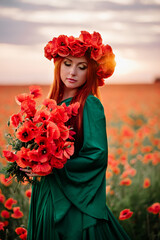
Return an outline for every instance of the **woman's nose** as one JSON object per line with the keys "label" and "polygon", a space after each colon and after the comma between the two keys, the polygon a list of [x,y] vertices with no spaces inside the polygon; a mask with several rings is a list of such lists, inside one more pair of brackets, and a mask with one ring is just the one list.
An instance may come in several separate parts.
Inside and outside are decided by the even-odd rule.
{"label": "woman's nose", "polygon": [[73,76],[76,75],[76,66],[72,66],[70,70],[70,74]]}

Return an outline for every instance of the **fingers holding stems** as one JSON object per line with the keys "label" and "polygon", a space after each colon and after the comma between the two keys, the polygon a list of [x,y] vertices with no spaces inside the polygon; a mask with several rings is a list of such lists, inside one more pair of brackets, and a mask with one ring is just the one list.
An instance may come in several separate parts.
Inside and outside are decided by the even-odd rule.
{"label": "fingers holding stems", "polygon": [[32,173],[31,169],[20,168],[21,171],[25,172],[28,177],[39,177],[39,175],[38,174]]}

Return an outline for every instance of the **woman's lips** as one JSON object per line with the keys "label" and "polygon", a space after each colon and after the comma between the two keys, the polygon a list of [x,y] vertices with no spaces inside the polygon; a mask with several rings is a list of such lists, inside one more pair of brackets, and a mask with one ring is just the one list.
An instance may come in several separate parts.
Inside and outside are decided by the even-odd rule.
{"label": "woman's lips", "polygon": [[67,80],[71,83],[75,83],[76,81],[76,80],[71,78],[67,78]]}

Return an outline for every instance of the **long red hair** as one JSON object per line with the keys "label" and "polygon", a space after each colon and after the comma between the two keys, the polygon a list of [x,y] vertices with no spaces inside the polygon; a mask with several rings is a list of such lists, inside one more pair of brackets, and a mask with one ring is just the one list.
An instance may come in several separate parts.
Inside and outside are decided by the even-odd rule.
{"label": "long red hair", "polygon": [[[77,100],[80,104],[79,113],[76,117],[74,117],[70,120],[69,125],[72,125],[76,133],[76,137],[75,146],[76,150],[79,150],[82,145],[83,141],[83,123],[82,125],[83,117],[83,110],[86,99],[90,93],[99,98],[100,98],[100,95],[98,85],[98,81],[96,73],[98,67],[96,61],[95,61],[87,56],[86,57],[88,63],[87,74],[87,79],[85,83],[85,84],[78,88],[76,94],[72,99],[71,103],[77,102]],[[64,59],[62,57],[58,57],[55,62],[54,75],[54,80],[51,86],[48,98],[53,99],[57,101],[57,103],[60,103],[63,97],[64,87],[63,88],[64,85],[60,78],[60,73],[61,63]]]}

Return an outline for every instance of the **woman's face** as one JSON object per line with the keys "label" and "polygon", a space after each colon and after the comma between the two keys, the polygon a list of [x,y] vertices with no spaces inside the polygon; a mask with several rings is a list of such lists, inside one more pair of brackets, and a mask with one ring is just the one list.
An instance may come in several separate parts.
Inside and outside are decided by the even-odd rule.
{"label": "woman's face", "polygon": [[64,83],[65,89],[70,90],[75,90],[81,86],[86,82],[87,76],[87,72],[88,64],[86,59],[83,55],[83,57],[74,57],[70,55],[69,55],[62,60],[60,71],[60,76],[63,83]]}

